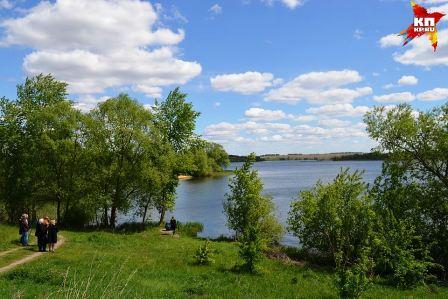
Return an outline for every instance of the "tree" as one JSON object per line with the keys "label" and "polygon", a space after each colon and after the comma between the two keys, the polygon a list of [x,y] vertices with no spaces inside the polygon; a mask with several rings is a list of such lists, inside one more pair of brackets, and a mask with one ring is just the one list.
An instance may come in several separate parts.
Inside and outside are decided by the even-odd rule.
{"label": "tree", "polygon": [[[4,194],[2,196],[7,203],[10,214],[10,220],[14,219],[23,211],[35,211],[38,201],[45,202],[52,200],[58,202],[58,221],[61,217],[60,209],[61,204],[73,184],[73,170],[74,166],[72,154],[79,151],[73,145],[74,137],[76,133],[79,116],[66,99],[66,90],[67,84],[57,81],[50,75],[39,75],[32,78],[27,78],[24,84],[17,86],[18,99],[13,102],[2,99],[1,104],[1,112],[2,118],[0,131],[2,142],[1,160],[3,172],[1,175]],[[67,167],[69,163],[72,167]],[[70,171],[70,175],[65,171]]]}
{"label": "tree", "polygon": [[382,174],[376,181],[371,193],[375,200],[375,210],[378,217],[378,246],[377,250],[378,270],[393,275],[396,284],[409,286],[423,281],[430,269],[435,269],[435,263],[447,268],[448,262],[448,190],[448,104],[425,112],[416,112],[408,105],[400,105],[389,111],[379,106],[364,117],[370,137],[379,143],[377,150],[388,155],[388,159],[384,162]]}
{"label": "tree", "polygon": [[176,161],[174,152],[170,145],[163,141],[160,134],[154,134],[152,141],[151,151],[147,157],[148,161],[143,166],[141,175],[138,182],[138,191],[135,197],[136,199],[137,206],[142,217],[142,223],[145,223],[149,212],[150,208],[155,208],[160,212],[164,210],[170,210],[174,205],[174,197],[169,200],[163,198],[165,189],[170,182],[177,182],[177,178],[173,178],[172,176]]}
{"label": "tree", "polygon": [[186,100],[187,94],[181,93],[179,87],[171,91],[165,101],[160,102],[156,101],[154,109],[155,113],[155,125],[161,130],[162,134],[173,147],[176,152],[182,152],[188,145],[190,140],[193,136],[196,120],[201,113],[194,111],[192,103],[187,103]]}
{"label": "tree", "polygon": [[167,168],[172,172],[167,175],[168,179],[164,181],[160,192],[156,199],[156,207],[160,214],[160,219],[159,224],[163,223],[166,211],[172,209],[175,203],[175,194],[178,183],[177,176],[185,170],[185,166],[181,160],[183,154],[188,148],[194,134],[196,120],[200,113],[194,111],[192,103],[186,103],[187,94],[182,93],[178,87],[175,90],[171,91],[165,101],[160,102],[156,101],[154,108],[154,123],[160,132],[164,142],[169,143],[176,154],[174,158],[176,161],[172,163],[173,167]]}
{"label": "tree", "polygon": [[374,215],[371,206],[371,201],[367,192],[367,186],[362,180],[361,172],[356,171],[351,174],[347,168],[335,177],[333,182],[326,184],[319,182],[310,190],[302,191],[299,199],[292,203],[288,218],[289,228],[299,239],[304,248],[319,253],[322,257],[329,258],[334,265],[345,268],[356,264],[363,256],[366,249],[370,248]]}
{"label": "tree", "polygon": [[138,183],[148,158],[152,142],[153,126],[151,113],[138,103],[125,94],[121,94],[117,97],[110,99],[103,103],[96,109],[91,112],[94,123],[90,126],[88,146],[92,148],[92,152],[96,153],[96,162],[99,167],[99,182],[104,195],[105,212],[107,220],[107,205],[110,204],[110,226],[115,227],[118,211],[125,211],[129,209],[132,197],[138,190]]}
{"label": "tree", "polygon": [[223,148],[221,145],[198,138],[194,138],[190,143],[188,150],[182,155],[182,159],[185,173],[189,174],[195,177],[203,177],[210,176],[216,173],[222,172],[224,167],[230,163],[227,152]]}
{"label": "tree", "polygon": [[256,265],[261,257],[261,251],[268,245],[273,242],[278,241],[281,235],[282,229],[274,214],[274,205],[271,198],[262,195],[263,185],[256,170],[250,170],[255,160],[255,154],[251,154],[241,168],[235,170],[234,175],[229,182],[230,193],[226,194],[226,198],[224,204],[224,210],[228,219],[228,227],[234,231],[240,244],[240,256],[244,261],[243,267],[252,272],[256,269]]}

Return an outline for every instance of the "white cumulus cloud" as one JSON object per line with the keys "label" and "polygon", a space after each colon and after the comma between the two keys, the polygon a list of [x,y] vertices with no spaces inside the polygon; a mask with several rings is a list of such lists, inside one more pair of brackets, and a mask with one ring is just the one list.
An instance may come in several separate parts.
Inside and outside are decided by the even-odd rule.
{"label": "white cumulus cloud", "polygon": [[417,99],[423,101],[431,101],[448,100],[448,88],[437,88],[430,90],[417,94]]}
{"label": "white cumulus cloud", "polygon": [[271,110],[253,107],[245,111],[245,116],[254,120],[270,121],[282,119],[286,117],[286,115],[283,111],[279,110]]}
{"label": "white cumulus cloud", "polygon": [[273,74],[269,73],[265,73],[255,72],[250,71],[245,73],[225,74],[216,76],[210,79],[211,84],[214,89],[219,91],[230,92],[234,92],[244,94],[251,94],[258,93],[263,91],[267,88],[273,86],[275,81]]}
{"label": "white cumulus cloud", "polygon": [[382,48],[393,47],[402,45],[404,41],[403,37],[400,36],[396,34],[389,34],[389,35],[381,37],[381,38],[379,41],[380,47]]}
{"label": "white cumulus cloud", "polygon": [[343,70],[341,71],[314,72],[303,74],[275,89],[270,90],[264,98],[268,101],[272,101],[290,103],[294,104],[299,101],[304,100],[311,104],[323,104],[350,103],[355,99],[359,97],[371,94],[373,92],[370,87],[354,88],[341,88],[347,85],[360,82],[363,79],[357,71],[349,70]]}
{"label": "white cumulus cloud", "polygon": [[418,84],[418,78],[417,78],[414,76],[403,76],[397,81],[398,85],[403,86],[415,85]]}
{"label": "white cumulus cloud", "polygon": [[131,1],[109,0],[58,0],[54,2],[43,1],[27,11],[23,16],[5,20],[0,25],[3,29],[4,35],[0,42],[3,46],[24,45],[35,50],[25,57],[23,66],[27,74],[50,73],[69,83],[71,92],[91,94],[103,92],[108,88],[116,88],[126,86],[136,86],[136,90],[153,90],[170,84],[183,84],[201,73],[200,63],[180,60],[175,46],[184,39],[185,33],[181,28],[176,31],[156,27],[158,16],[152,5],[148,2],[139,0]]}
{"label": "white cumulus cloud", "polygon": [[403,92],[401,93],[393,93],[379,96],[375,96],[374,95],[373,100],[380,103],[401,103],[414,101],[417,98],[412,93],[408,92]]}
{"label": "white cumulus cloud", "polygon": [[415,39],[406,46],[410,47],[402,53],[398,53],[394,54],[394,60],[400,63],[407,65],[415,65],[427,67],[435,66],[440,65],[448,65],[448,29],[444,29],[438,31],[438,47],[436,53],[428,39],[424,37]]}
{"label": "white cumulus cloud", "polygon": [[335,104],[331,105],[326,105],[318,107],[313,107],[306,110],[307,113],[319,115],[342,116],[352,117],[361,116],[368,112],[370,108],[366,106],[357,106],[355,107],[350,104]]}

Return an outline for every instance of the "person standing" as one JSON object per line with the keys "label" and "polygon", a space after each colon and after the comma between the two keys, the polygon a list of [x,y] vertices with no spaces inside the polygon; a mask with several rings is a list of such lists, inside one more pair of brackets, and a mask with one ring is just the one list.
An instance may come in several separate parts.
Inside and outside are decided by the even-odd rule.
{"label": "person standing", "polygon": [[35,235],[37,238],[39,250],[39,252],[46,252],[46,248],[48,231],[48,225],[45,219],[44,218],[40,218],[36,226],[36,230]]}
{"label": "person standing", "polygon": [[55,220],[51,220],[50,223],[48,230],[48,236],[49,250],[50,252],[54,252],[55,248],[55,245],[57,242],[58,229],[56,225],[56,221]]}
{"label": "person standing", "polygon": [[170,221],[170,227],[173,232],[173,237],[175,234],[177,226],[177,222],[175,218],[173,216]]}
{"label": "person standing", "polygon": [[30,229],[28,220],[28,216],[27,214],[23,214],[21,217],[19,230],[19,234],[21,234],[21,238],[20,243],[21,241],[22,246],[28,246],[29,240],[29,231]]}

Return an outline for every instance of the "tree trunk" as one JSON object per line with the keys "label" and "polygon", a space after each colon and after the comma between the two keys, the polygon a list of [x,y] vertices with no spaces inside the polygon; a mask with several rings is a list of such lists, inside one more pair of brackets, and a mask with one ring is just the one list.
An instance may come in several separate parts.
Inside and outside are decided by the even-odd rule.
{"label": "tree trunk", "polygon": [[166,210],[167,209],[163,208],[160,214],[159,226],[163,224],[164,222],[164,221]]}
{"label": "tree trunk", "polygon": [[111,228],[115,228],[116,220],[116,218],[117,214],[116,216],[117,208],[114,206],[112,206],[111,211],[110,222],[110,226]]}
{"label": "tree trunk", "polygon": [[142,224],[145,224],[146,223],[146,219],[148,207],[148,205],[145,205],[144,210],[143,216],[142,219]]}
{"label": "tree trunk", "polygon": [[103,226],[106,227],[109,225],[108,216],[108,208],[106,205],[104,208],[103,222]]}
{"label": "tree trunk", "polygon": [[57,222],[60,223],[61,221],[61,200],[59,196],[57,196]]}

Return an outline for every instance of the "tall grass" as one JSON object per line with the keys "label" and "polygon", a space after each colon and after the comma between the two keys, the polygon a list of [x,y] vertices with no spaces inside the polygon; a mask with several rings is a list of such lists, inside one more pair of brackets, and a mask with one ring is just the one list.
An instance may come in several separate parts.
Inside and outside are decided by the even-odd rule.
{"label": "tall grass", "polygon": [[99,269],[99,263],[96,264],[92,263],[87,277],[79,276],[77,271],[73,271],[69,266],[65,272],[62,286],[57,290],[49,294],[47,298],[85,299],[90,298],[108,299],[109,298],[133,298],[137,296],[131,293],[131,290],[128,286],[134,276],[137,272],[137,269],[127,275],[123,271],[126,261],[115,271],[112,271],[113,275],[111,277],[108,272],[105,273]]}

